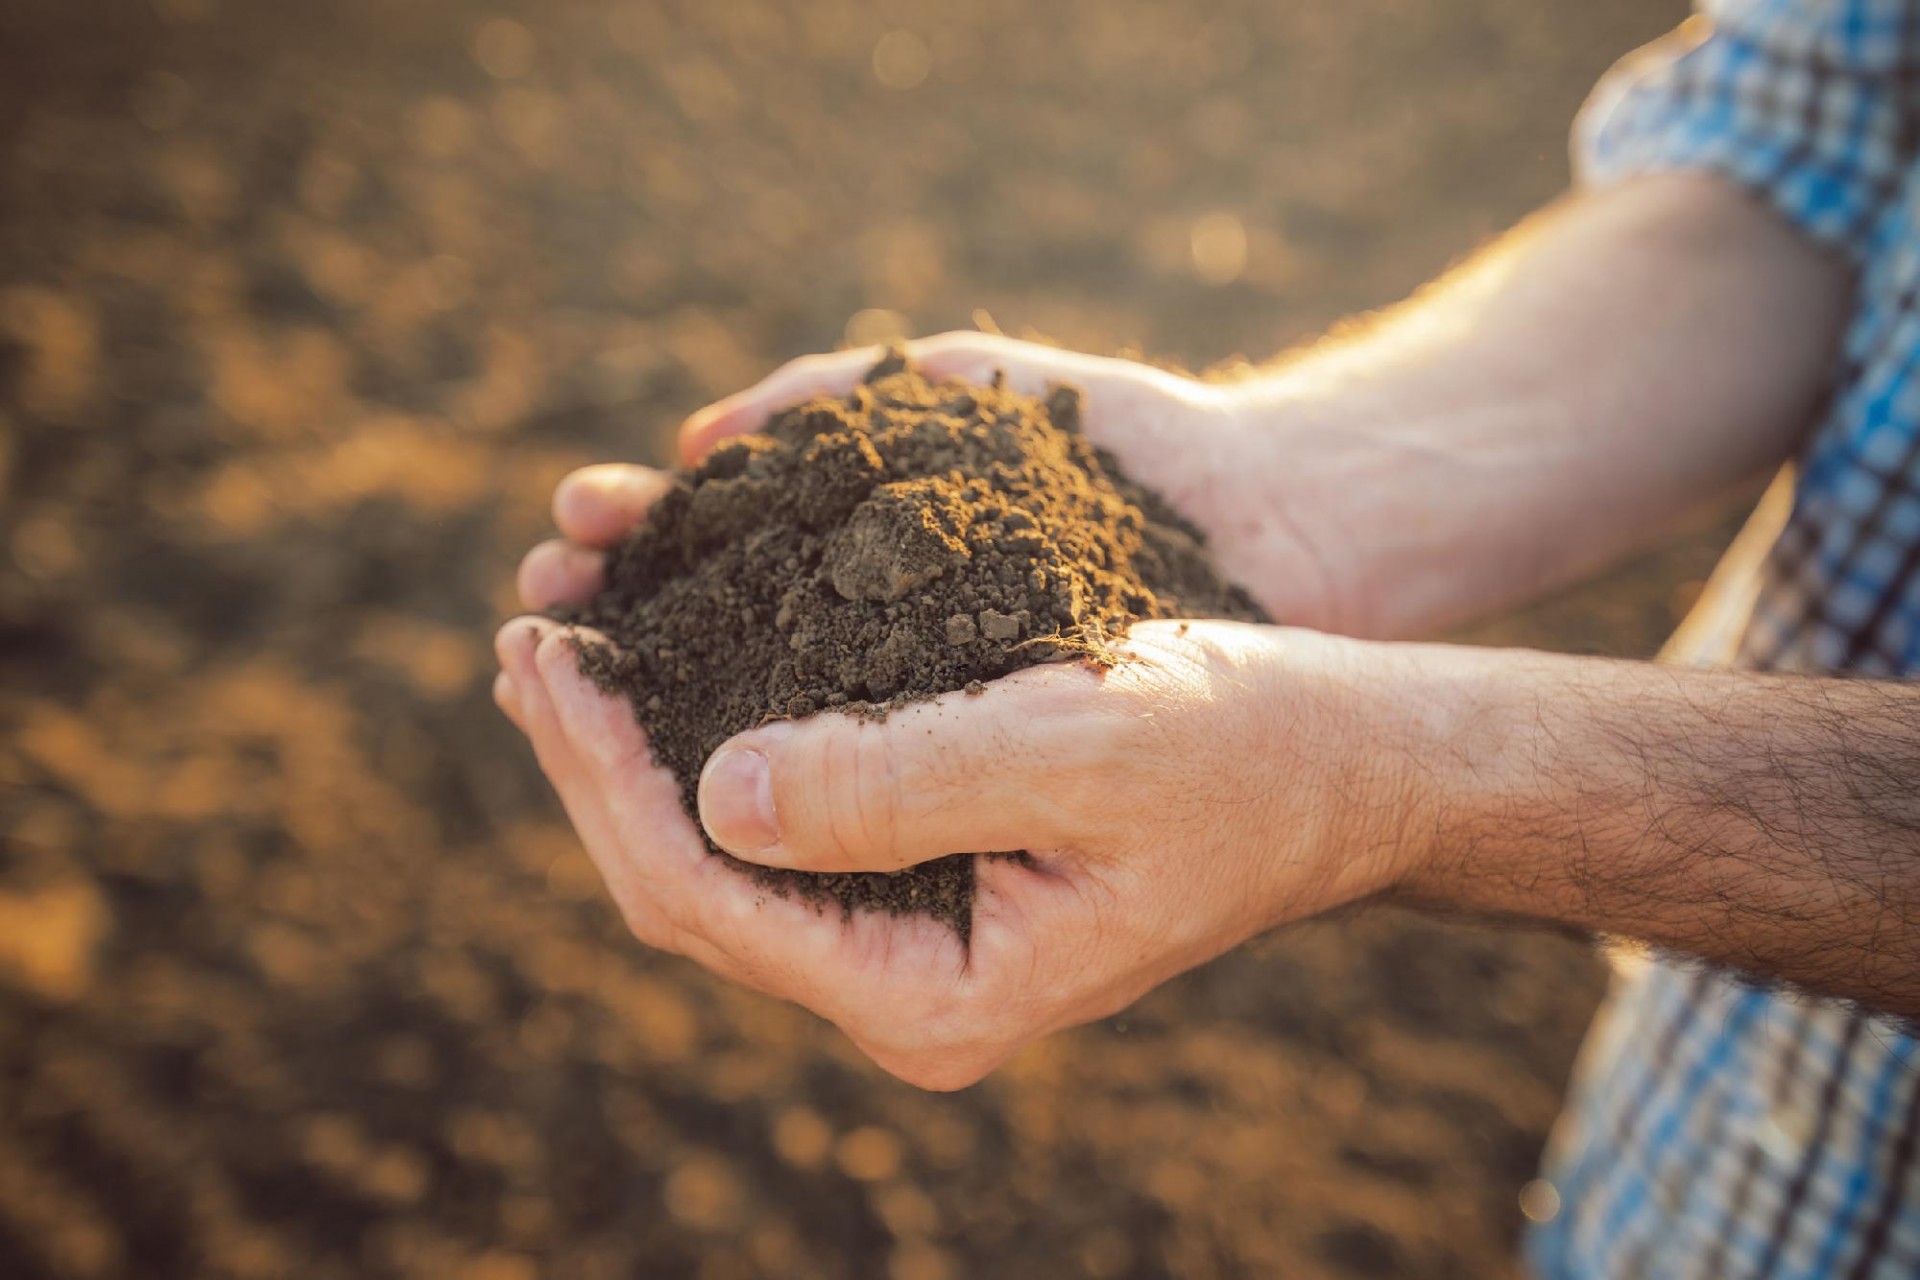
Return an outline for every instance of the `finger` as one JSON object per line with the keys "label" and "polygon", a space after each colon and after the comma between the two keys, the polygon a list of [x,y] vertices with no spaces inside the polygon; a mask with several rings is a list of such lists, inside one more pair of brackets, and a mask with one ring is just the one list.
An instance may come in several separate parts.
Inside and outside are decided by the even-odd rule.
{"label": "finger", "polygon": [[514,671],[515,683],[532,682],[538,693],[525,699],[529,734],[545,768],[550,758],[556,767],[549,772],[564,800],[596,801],[599,839],[587,842],[604,876],[618,893],[642,896],[682,929],[692,929],[702,897],[738,891],[751,901],[757,894],[745,877],[730,871],[715,887],[709,876],[722,863],[711,855],[682,806],[677,782],[669,771],[658,766],[627,699],[602,692],[579,670],[579,646],[612,643],[592,628],[553,628],[532,648],[524,675]]}
{"label": "finger", "polygon": [[1119,416],[1131,417],[1138,406],[1154,404],[1141,392],[1149,388],[1179,400],[1198,402],[1213,394],[1208,385],[1186,376],[1134,361],[1053,348],[996,334],[954,331],[911,343],[907,353],[930,378],[953,378],[984,384],[1003,373],[1007,387],[1026,395],[1041,396],[1054,386],[1068,383],[1083,393],[1083,416],[1097,427]]}
{"label": "finger", "polygon": [[1212,384],[1134,361],[1058,350],[995,335],[962,332],[938,336],[913,345],[913,354],[927,375],[983,384],[1002,372],[1008,387],[1027,396],[1045,396],[1053,386],[1068,385],[1080,391],[1080,423],[1089,440],[1114,451],[1137,479],[1154,485],[1168,501],[1206,527],[1217,503],[1209,491],[1214,478],[1234,474],[1247,464],[1236,443],[1243,438],[1232,430],[1206,430],[1209,425],[1229,426],[1237,412],[1236,392],[1226,384]]}
{"label": "finger", "polygon": [[810,871],[889,871],[951,853],[1012,851],[1057,846],[1098,825],[1096,782],[1115,727],[1113,717],[1099,713],[1099,677],[1079,667],[1052,666],[1029,669],[991,685],[980,695],[955,694],[893,711],[883,722],[832,713],[755,729],[722,745],[705,766],[697,793],[701,820],[716,843],[746,861]]}
{"label": "finger", "polygon": [[543,619],[520,619],[501,631],[502,665],[521,696],[529,737],[579,833],[637,936],[651,945],[680,952],[725,978],[801,1004],[841,1026],[860,1028],[878,1007],[919,1006],[965,973],[965,953],[951,929],[928,920],[910,922],[864,913],[848,918],[791,898],[775,897],[724,860],[711,856],[679,804],[678,787],[667,772],[653,765],[644,736],[625,700],[599,692],[579,671],[576,643],[605,643],[604,637],[586,628],[563,629]]}
{"label": "finger", "polygon": [[648,509],[671,487],[671,479],[654,468],[608,462],[581,468],[564,477],[555,489],[552,507],[555,524],[571,541],[593,547],[608,547],[620,541],[645,515]]}
{"label": "finger", "polygon": [[[1026,395],[1041,395],[1052,385],[1069,382],[1083,391],[1087,418],[1106,421],[1140,402],[1143,386],[1195,403],[1219,396],[1206,383],[1134,361],[1089,355],[987,333],[954,331],[904,344],[906,353],[930,378],[952,377],[983,384],[1003,372],[1010,387]],[[683,462],[695,463],[723,438],[759,429],[772,413],[815,395],[847,396],[885,352],[872,346],[793,360],[755,386],[697,412],[684,423],[679,443]]]}
{"label": "finger", "polygon": [[605,577],[605,553],[560,539],[551,539],[533,547],[521,561],[516,578],[517,592],[522,605],[529,610],[545,610],[556,604],[585,602],[603,588]]}
{"label": "finger", "polygon": [[[681,806],[678,784],[668,771],[655,766],[628,702],[602,693],[580,673],[575,652],[550,640],[539,645],[534,661],[555,726],[562,736],[580,788],[601,797],[610,827],[607,843],[619,851],[602,875],[654,905],[679,930],[677,949],[731,979],[798,1002],[830,1018],[845,1014],[841,999],[861,956],[879,949],[871,928],[796,900],[775,896],[707,849]],[[605,643],[596,631],[580,627],[575,633],[582,644]]]}
{"label": "finger", "polygon": [[[564,628],[544,618],[521,618],[510,621],[496,634],[496,650],[506,678],[515,690],[516,722],[529,737],[542,770],[552,784],[584,846],[635,936],[649,946],[691,954],[685,939],[633,875],[622,855],[603,797],[595,791],[590,776],[575,757],[566,735],[562,732],[539,668],[539,654],[543,649],[570,648]],[[692,824],[683,822],[689,835]]]}
{"label": "finger", "polygon": [[855,917],[847,951],[853,958],[853,980],[844,982],[836,1012],[827,1015],[882,1069],[920,1088],[947,1092],[976,1082],[1011,1054],[1008,1023],[1018,972],[1001,967],[988,970],[974,963],[975,954],[947,923],[925,915],[879,916],[870,913]]}
{"label": "finger", "polygon": [[860,382],[884,353],[883,347],[871,346],[792,360],[754,386],[701,409],[686,420],[681,429],[679,440],[680,459],[689,466],[698,463],[715,445],[726,438],[760,429],[772,412],[818,395],[845,396]]}
{"label": "finger", "polygon": [[[1211,955],[1194,953],[1179,927],[1179,896],[1170,899],[1150,874],[1115,878],[1120,867],[1061,858],[1037,864],[1023,860],[980,860],[976,869],[974,926],[971,953],[977,967],[1021,974],[1049,974],[1042,991],[1028,993],[1027,1005],[1036,1035],[1116,1013],[1157,984]],[[1138,958],[1161,956],[1160,962],[1143,968],[1137,963],[1121,966],[1117,973],[1085,968],[1062,972],[1041,953],[1083,955],[1100,950]],[[1141,911],[1139,902],[1162,905]]]}
{"label": "finger", "polygon": [[[677,949],[725,977],[809,1008],[842,1028],[890,1071],[926,1088],[956,1088],[976,1080],[1010,1051],[994,1032],[1005,1009],[1006,964],[985,975],[970,968],[967,949],[949,924],[926,917],[823,911],[814,903],[770,892],[727,860],[710,856],[680,809],[677,784],[650,763],[643,738],[624,699],[608,698],[581,676],[576,658],[547,642],[535,657],[554,716],[567,736],[575,762],[605,804],[616,843],[643,883],[643,893],[675,922]],[[662,838],[662,814],[670,811],[679,822],[664,825],[687,833],[688,843]],[[984,895],[1004,934],[1006,907],[991,905],[998,893]],[[585,643],[599,642],[596,633],[582,627],[574,632]]]}
{"label": "finger", "polygon": [[[537,705],[528,709],[529,734],[544,765],[549,755],[562,764],[565,777],[553,779],[564,801],[570,791],[595,800],[604,829],[596,862],[616,893],[633,893],[657,903],[670,919],[679,915],[672,903],[687,890],[687,878],[710,857],[680,805],[677,787],[669,772],[654,765],[647,742],[629,704],[594,687],[579,670],[579,645],[605,643],[604,637],[588,629],[555,630],[546,633],[531,654],[527,677],[538,689]],[[614,789],[622,791],[621,803],[637,809],[645,818],[629,831],[615,830],[611,822]]]}
{"label": "finger", "polygon": [[1102,381],[1151,369],[1135,362],[1100,357],[1000,335],[959,330],[943,333],[908,344],[908,356],[930,377],[956,377],[978,382],[989,382],[996,373],[1004,373],[1008,385],[1024,394],[1036,394],[1061,381]]}

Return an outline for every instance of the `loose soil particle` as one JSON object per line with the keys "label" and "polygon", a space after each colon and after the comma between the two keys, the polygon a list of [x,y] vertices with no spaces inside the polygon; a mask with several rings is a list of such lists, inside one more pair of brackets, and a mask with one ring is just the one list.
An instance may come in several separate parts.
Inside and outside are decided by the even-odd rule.
{"label": "loose soil particle", "polygon": [[[563,617],[604,631],[613,645],[582,646],[581,669],[602,688],[629,697],[657,761],[674,772],[691,815],[701,766],[722,741],[765,722],[831,712],[878,716],[901,704],[964,689],[1038,663],[1075,659],[1111,666],[1114,640],[1135,620],[1174,617],[1261,618],[1258,606],[1214,569],[1197,531],[1080,434],[1081,394],[1062,385],[1040,398],[954,380],[930,381],[892,352],[845,399],[817,398],[774,414],[762,432],[727,441],[677,481],[610,559],[605,591]],[[812,874],[751,868],[769,890],[841,908],[929,914],[970,935],[975,854],[957,853],[899,873]]]}

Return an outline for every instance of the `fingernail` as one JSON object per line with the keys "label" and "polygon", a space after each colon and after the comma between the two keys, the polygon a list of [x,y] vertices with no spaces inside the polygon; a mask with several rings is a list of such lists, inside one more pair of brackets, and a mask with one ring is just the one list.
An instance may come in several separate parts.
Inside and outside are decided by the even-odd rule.
{"label": "fingernail", "polygon": [[698,804],[703,824],[714,841],[729,852],[745,855],[763,852],[778,840],[769,762],[764,752],[744,747],[724,747],[707,761],[698,788]]}
{"label": "fingernail", "polygon": [[511,678],[504,670],[497,674],[493,687],[493,698],[502,711],[511,716],[518,708],[518,694]]}

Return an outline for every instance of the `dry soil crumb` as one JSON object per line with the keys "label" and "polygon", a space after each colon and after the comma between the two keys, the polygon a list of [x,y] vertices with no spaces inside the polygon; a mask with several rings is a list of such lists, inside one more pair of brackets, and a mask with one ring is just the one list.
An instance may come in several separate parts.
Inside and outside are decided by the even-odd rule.
{"label": "dry soil crumb", "polygon": [[[817,398],[775,414],[761,433],[729,441],[685,474],[610,559],[605,592],[565,617],[605,631],[616,647],[583,647],[582,668],[601,688],[628,696],[658,761],[676,773],[690,815],[703,761],[728,737],[771,720],[831,712],[877,715],[898,704],[964,689],[1037,663],[1066,660],[1112,663],[1110,644],[1136,618],[1262,616],[1248,596],[1216,573],[1197,532],[1081,436],[1079,392],[1059,386],[1042,399],[953,380],[929,381],[895,353],[845,399]],[[970,934],[974,854],[963,852],[895,874],[806,874],[753,868],[761,884],[824,904],[933,915]]]}

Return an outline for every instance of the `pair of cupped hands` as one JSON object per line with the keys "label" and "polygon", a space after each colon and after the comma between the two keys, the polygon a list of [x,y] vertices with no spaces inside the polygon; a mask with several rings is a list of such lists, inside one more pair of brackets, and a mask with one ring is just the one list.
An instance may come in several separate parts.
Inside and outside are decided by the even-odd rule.
{"label": "pair of cupped hands", "polygon": [[[951,695],[897,710],[881,722],[831,714],[756,728],[729,741],[707,762],[698,789],[699,822],[716,844],[748,862],[807,871],[891,871],[953,852],[1026,851],[1027,859],[980,859],[970,943],[928,917],[841,913],[774,895],[710,854],[624,699],[602,694],[579,672],[571,629],[537,616],[512,619],[498,632],[496,702],[526,735],[631,929],[644,944],[681,954],[730,979],[803,1005],[835,1023],[883,1069],[925,1088],[965,1087],[1043,1034],[1117,1012],[1161,982],[1275,925],[1397,887],[1412,871],[1404,792],[1412,771],[1388,688],[1392,648],[1338,638],[1346,606],[1336,558],[1309,538],[1311,496],[1278,493],[1283,446],[1233,391],[1134,363],[1066,353],[991,335],[952,334],[911,344],[909,354],[927,374],[986,381],[998,370],[1024,393],[1069,381],[1083,390],[1085,432],[1208,533],[1217,561],[1275,616],[1311,630],[1201,620],[1136,624],[1114,668],[1043,664],[991,682],[980,696]],[[518,592],[529,611],[587,598],[601,586],[605,556],[671,483],[648,467],[608,464],[573,472],[553,495],[560,537],[533,548],[519,568]],[[796,400],[851,391],[880,353],[865,349],[802,359],[687,420],[679,444],[688,463]]]}

